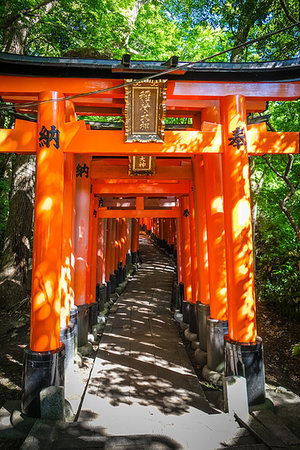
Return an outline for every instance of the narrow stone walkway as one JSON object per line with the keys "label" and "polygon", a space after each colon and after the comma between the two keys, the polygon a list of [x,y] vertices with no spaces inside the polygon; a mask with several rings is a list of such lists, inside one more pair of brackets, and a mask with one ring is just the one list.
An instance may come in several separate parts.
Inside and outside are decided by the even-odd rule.
{"label": "narrow stone walkway", "polygon": [[[172,448],[199,449],[199,440],[203,449],[217,448],[222,441],[229,438],[236,427],[228,415],[218,413],[209,406],[197,377],[194,372],[179,335],[178,329],[170,311],[170,300],[174,269],[169,259],[151,243],[147,237],[140,237],[140,247],[143,263],[116,304],[114,313],[110,314],[99,348],[79,417],[79,422],[84,423],[87,428],[100,427],[105,435],[116,436],[136,436],[148,440],[148,444],[141,441],[131,448]],[[150,442],[159,446],[151,447]]]}
{"label": "narrow stone walkway", "polygon": [[174,268],[168,257],[153,245],[148,237],[142,236],[140,240],[140,250],[143,262],[111,310],[99,347],[81,407],[78,421],[73,423],[58,422],[54,425],[49,421],[39,420],[23,445],[21,450],[44,449],[42,450],[75,449],[166,450],[170,449],[207,450],[226,448],[265,449],[264,445],[258,443],[245,429],[241,429],[232,417],[214,409],[209,405],[180,338],[179,331],[170,311],[170,301]]}

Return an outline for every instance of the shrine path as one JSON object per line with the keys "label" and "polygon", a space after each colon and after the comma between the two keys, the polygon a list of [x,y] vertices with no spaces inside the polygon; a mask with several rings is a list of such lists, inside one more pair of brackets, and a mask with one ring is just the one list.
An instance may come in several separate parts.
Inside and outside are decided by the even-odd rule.
{"label": "shrine path", "polygon": [[[254,448],[267,448],[256,444],[246,430],[239,429],[233,418],[212,408],[206,398],[188,357],[180,337],[178,327],[174,320],[170,311],[170,301],[174,268],[171,259],[154,246],[148,237],[142,236],[140,240],[140,250],[143,262],[128,284],[126,289],[113,307],[114,312],[110,314],[101,340],[77,422],[56,427],[46,448],[56,449],[83,448],[94,449],[98,448],[111,449],[186,449],[191,450],[224,448],[222,443],[241,443],[254,444]],[[43,423],[38,433],[43,435]]]}

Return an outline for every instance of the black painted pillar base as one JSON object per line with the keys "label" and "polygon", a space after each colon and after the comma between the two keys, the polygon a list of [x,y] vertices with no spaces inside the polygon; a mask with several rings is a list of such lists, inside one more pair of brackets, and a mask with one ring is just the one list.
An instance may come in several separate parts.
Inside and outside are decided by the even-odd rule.
{"label": "black painted pillar base", "polygon": [[99,285],[99,295],[98,302],[99,312],[103,311],[104,307],[104,304],[106,300],[107,296],[107,285],[105,284],[101,285]]}
{"label": "black painted pillar base", "polygon": [[208,318],[210,314],[210,306],[202,303],[200,302],[196,302],[197,318],[197,332],[198,338],[200,345],[200,349],[205,352],[207,351],[207,328],[206,323]]}
{"label": "black painted pillar base", "polygon": [[70,322],[67,327],[61,328],[60,333],[60,339],[63,344],[64,344],[65,348],[65,370],[66,378],[69,373],[72,373],[74,366],[74,356],[75,352],[74,349],[74,323]]}
{"label": "black painted pillar base", "polygon": [[126,256],[126,265],[128,269],[131,265],[132,263],[132,260],[131,253],[127,253]]}
{"label": "black painted pillar base", "polygon": [[97,324],[98,310],[98,302],[94,302],[89,304],[89,331],[92,332],[92,328]]}
{"label": "black painted pillar base", "polygon": [[177,283],[174,283],[173,285],[171,299],[170,307],[171,311],[176,310],[174,309],[179,309],[179,287]]}
{"label": "black painted pillar base", "polygon": [[178,304],[180,312],[182,312],[184,297],[184,283],[180,282],[179,285],[179,306]]}
{"label": "black painted pillar base", "polygon": [[196,308],[196,304],[194,303],[190,303],[189,310],[189,326],[190,332],[196,334],[197,332],[197,321]]}
{"label": "black painted pillar base", "polygon": [[105,302],[109,302],[111,293],[112,293],[111,290],[111,281],[106,281],[106,297]]}
{"label": "black painted pillar base", "polygon": [[78,347],[80,347],[86,345],[88,341],[89,318],[89,307],[88,303],[83,305],[77,305],[78,311]]}
{"label": "black painted pillar base", "polygon": [[137,262],[140,264],[142,264],[142,259],[140,255],[140,251],[138,249],[137,251]]}
{"label": "black painted pillar base", "polygon": [[183,300],[182,305],[183,322],[187,324],[189,324],[190,314],[190,302]]}
{"label": "black painted pillar base", "polygon": [[263,348],[262,339],[258,336],[255,344],[246,344],[232,341],[227,334],[225,337],[225,377],[234,375],[235,376],[241,376],[246,378],[248,401],[248,405],[250,406],[264,403],[265,399],[265,376],[264,369]]}
{"label": "black painted pillar base", "polygon": [[136,264],[138,263],[137,252],[133,252],[131,253],[132,259],[132,264]]}
{"label": "black painted pillar base", "polygon": [[78,309],[76,305],[74,305],[70,310],[70,318],[69,322],[73,324],[73,328],[74,344],[74,357],[77,353],[78,343]]}
{"label": "black painted pillar base", "polygon": [[122,269],[122,281],[123,283],[126,279],[127,273],[127,268],[126,263],[125,265]]}
{"label": "black painted pillar base", "polygon": [[228,332],[228,321],[222,321],[210,318],[207,318],[207,365],[210,370],[217,372],[222,372],[224,369],[224,337]]}
{"label": "black painted pillar base", "polygon": [[32,351],[28,348],[26,348],[24,354],[23,377],[23,386],[21,402],[21,410],[23,414],[37,418],[41,418],[40,397],[41,390],[51,386],[59,386],[64,388],[64,374],[65,352],[64,343],[62,346],[55,350],[47,352],[36,352]]}
{"label": "black painted pillar base", "polygon": [[110,275],[111,290],[111,294],[115,293],[115,292],[117,285],[117,278],[115,273]]}

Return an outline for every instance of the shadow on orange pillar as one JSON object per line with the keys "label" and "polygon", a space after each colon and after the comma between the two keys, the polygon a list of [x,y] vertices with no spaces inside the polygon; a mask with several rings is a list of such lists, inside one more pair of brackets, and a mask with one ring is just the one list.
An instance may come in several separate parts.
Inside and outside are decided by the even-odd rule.
{"label": "shadow on orange pillar", "polygon": [[194,203],[195,217],[195,223],[197,260],[198,278],[200,285],[200,302],[205,305],[209,305],[210,301],[209,284],[208,250],[207,247],[207,229],[205,205],[205,185],[203,159],[202,156],[193,156],[192,162],[193,170]]}
{"label": "shadow on orange pillar", "polygon": [[191,261],[190,238],[190,223],[189,214],[190,216],[189,207],[189,198],[185,196],[180,199],[181,213],[181,243],[182,275],[184,286],[185,301],[192,302],[192,293],[191,270]]}
{"label": "shadow on orange pillar", "polygon": [[200,287],[198,275],[197,262],[196,240],[195,221],[195,214],[194,205],[193,192],[191,192],[189,197],[190,207],[189,212],[190,210],[190,238],[191,260],[191,269],[192,291],[192,302],[195,303],[200,300]]}
{"label": "shadow on orange pillar", "polygon": [[220,155],[208,154],[203,156],[205,177],[206,208],[207,226],[208,250],[209,278],[210,296],[210,318],[222,321],[227,320],[227,290],[226,267],[225,240],[224,218],[223,195],[222,164],[222,160]]}
{"label": "shadow on orange pillar", "polygon": [[74,204],[75,180],[75,159],[74,154],[64,154],[64,193],[63,216],[63,230],[62,253],[61,282],[61,328],[68,326],[70,310],[74,305],[74,262],[75,258],[74,253],[74,216],[73,212]]}
{"label": "shadow on orange pillar", "polygon": [[112,225],[113,219],[109,218],[108,217],[106,224],[106,232],[105,261],[105,281],[108,282],[110,281],[111,257],[111,253],[112,247],[111,249],[112,235]]}
{"label": "shadow on orange pillar", "polygon": [[88,252],[89,236],[89,223],[90,201],[90,155],[81,155],[76,157],[76,197],[75,202],[76,208],[75,231],[75,304],[78,306],[87,303],[86,295],[87,277]]}
{"label": "shadow on orange pillar", "polygon": [[223,128],[223,143],[224,147],[223,164],[224,200],[226,246],[228,302],[228,320],[229,338],[239,343],[255,343],[257,337],[253,265],[252,239],[251,207],[248,158],[246,144],[246,110],[244,97],[236,95],[226,97],[221,100],[221,116]]}
{"label": "shadow on orange pillar", "polygon": [[97,253],[98,235],[97,237],[98,231],[97,206],[97,198],[94,198],[93,210],[91,214],[92,218],[92,233],[91,252],[90,275],[90,303],[96,303],[96,284],[97,262]]}
{"label": "shadow on orange pillar", "polygon": [[[37,352],[51,351],[58,349],[60,345],[60,324],[61,290],[60,282],[61,272],[62,243],[63,206],[64,166],[64,156],[63,152],[64,136],[62,128],[64,121],[64,103],[53,101],[48,103],[40,104],[38,108],[38,136],[36,158],[35,216],[34,221],[33,268],[32,283],[31,320],[30,341],[30,350]],[[56,92],[51,91],[39,93],[39,101],[54,100],[62,96]]]}

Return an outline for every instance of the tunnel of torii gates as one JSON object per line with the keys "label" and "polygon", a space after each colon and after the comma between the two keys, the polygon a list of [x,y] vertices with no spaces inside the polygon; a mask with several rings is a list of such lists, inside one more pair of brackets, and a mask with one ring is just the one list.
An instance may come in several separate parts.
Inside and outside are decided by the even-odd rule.
{"label": "tunnel of torii gates", "polygon": [[[265,122],[251,124],[247,117],[251,113],[264,112],[268,100],[286,101],[298,99],[300,95],[300,59],[267,63],[204,63],[182,70],[175,56],[166,62],[132,61],[123,57],[122,61],[31,57],[1,54],[1,95],[3,102],[12,102],[17,118],[14,129],[0,129],[0,151],[21,154],[36,154],[36,180],[32,278],[30,346],[25,351],[22,408],[26,414],[39,416],[39,391],[48,386],[64,384],[64,360],[71,343],[65,338],[77,320],[77,337],[79,347],[87,342],[88,331],[96,322],[99,305],[124,277],[124,273],[132,261],[137,262],[139,229],[142,224],[154,240],[177,254],[177,285],[175,289],[175,306],[181,310],[191,332],[197,333],[201,349],[207,352],[207,364],[211,370],[222,371],[225,352],[225,375],[241,375],[246,378],[249,405],[264,401],[264,373],[261,338],[257,337],[252,245],[251,210],[248,155],[299,153],[299,133],[268,132]],[[167,127],[160,142],[126,142],[124,128],[105,124],[97,129],[90,123],[77,119],[80,115],[123,116],[127,101],[123,84],[125,80],[141,78],[162,72],[172,67],[174,71],[162,76],[166,86],[164,107],[166,116],[191,118],[190,125]],[[156,157],[153,176],[129,174],[129,157],[135,156]],[[65,100],[57,100],[65,97],[89,93],[96,90],[101,92]],[[24,114],[33,121],[23,120]],[[147,130],[147,117],[143,123]]]}

